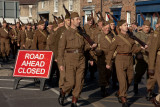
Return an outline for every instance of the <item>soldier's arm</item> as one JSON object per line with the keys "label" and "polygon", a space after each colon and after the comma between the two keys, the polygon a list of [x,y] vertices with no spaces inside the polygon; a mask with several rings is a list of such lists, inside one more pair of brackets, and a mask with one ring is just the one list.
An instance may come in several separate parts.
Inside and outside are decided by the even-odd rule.
{"label": "soldier's arm", "polygon": [[150,70],[154,70],[156,57],[157,55],[156,56],[157,52],[157,51],[160,46],[160,35],[157,36],[159,37],[155,37],[152,39],[152,43],[150,47],[149,56],[149,68]]}
{"label": "soldier's arm", "polygon": [[140,46],[137,46],[137,44],[133,44],[132,51],[133,54],[140,52],[142,50]]}
{"label": "soldier's arm", "polygon": [[111,67],[111,61],[113,57],[113,55],[117,48],[118,45],[117,36],[114,41],[112,43],[110,47],[110,49],[107,56],[106,57],[106,61],[107,65],[110,65]]}
{"label": "soldier's arm", "polygon": [[37,33],[35,33],[33,37],[33,41],[32,44],[31,49],[37,49],[37,45],[38,41]]}
{"label": "soldier's arm", "polygon": [[58,64],[59,66],[63,66],[64,62],[63,63],[64,59],[64,55],[66,46],[66,36],[67,36],[65,32],[63,33],[62,34],[59,41],[58,46],[58,58],[57,56]]}

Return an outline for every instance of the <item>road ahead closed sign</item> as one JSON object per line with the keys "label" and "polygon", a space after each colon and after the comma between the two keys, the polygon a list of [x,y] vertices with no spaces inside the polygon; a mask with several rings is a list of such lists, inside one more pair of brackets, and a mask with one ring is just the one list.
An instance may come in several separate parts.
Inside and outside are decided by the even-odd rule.
{"label": "road ahead closed sign", "polygon": [[15,67],[13,75],[13,77],[24,77],[41,78],[49,78],[50,71],[51,67],[53,52],[51,51],[46,51],[30,50],[19,50],[17,58]]}

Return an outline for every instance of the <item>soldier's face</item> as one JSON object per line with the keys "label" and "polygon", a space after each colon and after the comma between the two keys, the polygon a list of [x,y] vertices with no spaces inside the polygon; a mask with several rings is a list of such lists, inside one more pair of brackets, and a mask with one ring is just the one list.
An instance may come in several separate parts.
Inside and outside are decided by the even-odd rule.
{"label": "soldier's face", "polygon": [[39,28],[42,30],[44,30],[45,26],[45,24],[41,24],[40,26],[39,24]]}
{"label": "soldier's face", "polygon": [[25,30],[25,26],[24,27],[23,25],[22,30]]}
{"label": "soldier's face", "polygon": [[6,27],[7,25],[7,23],[3,23],[3,27]]}
{"label": "soldier's face", "polygon": [[110,25],[109,24],[103,27],[102,28],[102,29],[104,33],[105,34],[109,34],[110,30]]}
{"label": "soldier's face", "polygon": [[102,28],[102,22],[99,22],[98,24],[99,28]]}
{"label": "soldier's face", "polygon": [[89,25],[90,27],[93,23],[93,22],[92,18],[89,22],[88,20],[87,22]]}
{"label": "soldier's face", "polygon": [[110,26],[113,31],[115,28],[115,24],[113,23],[111,23]]}
{"label": "soldier's face", "polygon": [[142,28],[145,33],[149,33],[150,29],[150,26],[144,25],[143,24]]}
{"label": "soldier's face", "polygon": [[80,23],[81,21],[79,17],[76,17],[71,20],[72,25],[74,25],[76,27],[80,26]]}
{"label": "soldier's face", "polygon": [[125,23],[124,24],[120,26],[121,31],[126,32],[128,31],[128,25],[129,24]]}
{"label": "soldier's face", "polygon": [[30,30],[31,28],[31,26],[27,26],[27,29]]}
{"label": "soldier's face", "polygon": [[20,24],[18,23],[16,25],[18,29],[20,26]]}
{"label": "soldier's face", "polygon": [[69,28],[70,24],[70,19],[65,19],[65,23]]}
{"label": "soldier's face", "polygon": [[17,26],[12,26],[12,29],[15,29],[16,27]]}

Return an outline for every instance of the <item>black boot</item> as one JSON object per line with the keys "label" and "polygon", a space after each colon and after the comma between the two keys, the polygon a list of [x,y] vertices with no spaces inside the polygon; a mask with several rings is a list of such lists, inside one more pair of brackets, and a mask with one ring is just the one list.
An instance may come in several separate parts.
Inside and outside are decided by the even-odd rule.
{"label": "black boot", "polygon": [[122,104],[121,97],[119,97],[119,91],[117,91],[115,95],[117,98],[120,104],[121,102]]}
{"label": "black boot", "polygon": [[122,105],[122,107],[128,107],[127,99],[125,97],[121,97]]}
{"label": "black boot", "polygon": [[62,89],[60,89],[60,94],[58,100],[59,104],[63,106],[64,106],[65,93],[64,93]]}
{"label": "black boot", "polygon": [[153,94],[151,90],[148,90],[146,98],[148,102],[149,101],[153,98]]}
{"label": "black boot", "polygon": [[138,93],[138,84],[134,84],[134,94],[137,95]]}
{"label": "black boot", "polygon": [[72,99],[71,107],[79,107],[77,105],[77,101],[78,99],[73,96]]}
{"label": "black boot", "polygon": [[101,95],[102,97],[106,97],[107,95],[107,94],[105,86],[101,86]]}

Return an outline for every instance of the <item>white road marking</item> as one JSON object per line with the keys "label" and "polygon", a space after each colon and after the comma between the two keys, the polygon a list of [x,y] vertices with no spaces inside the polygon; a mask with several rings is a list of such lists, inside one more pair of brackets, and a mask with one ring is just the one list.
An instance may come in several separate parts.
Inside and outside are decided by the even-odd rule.
{"label": "white road marking", "polygon": [[[16,90],[28,90],[35,91],[39,91],[40,89],[28,88],[20,88]],[[6,89],[13,90],[13,87],[0,87],[0,89]]]}

